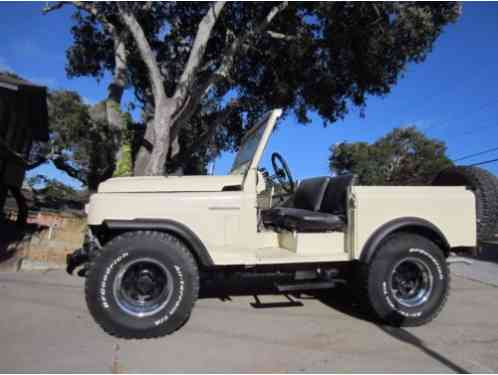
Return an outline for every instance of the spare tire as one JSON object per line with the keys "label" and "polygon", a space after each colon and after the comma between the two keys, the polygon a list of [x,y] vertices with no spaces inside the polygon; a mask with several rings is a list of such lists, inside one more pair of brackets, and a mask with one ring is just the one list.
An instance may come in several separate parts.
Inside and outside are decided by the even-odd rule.
{"label": "spare tire", "polygon": [[497,232],[497,221],[498,199],[497,195],[498,183],[498,179],[491,173],[479,167],[465,166],[455,166],[442,171],[434,180],[432,185],[437,186],[466,186],[473,191],[476,197],[477,231],[477,237],[478,241],[484,241],[494,239]]}

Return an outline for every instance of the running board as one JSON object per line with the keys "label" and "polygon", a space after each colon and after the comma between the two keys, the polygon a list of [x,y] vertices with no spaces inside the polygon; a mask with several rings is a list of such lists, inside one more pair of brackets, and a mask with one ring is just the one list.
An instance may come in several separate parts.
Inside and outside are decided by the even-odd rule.
{"label": "running board", "polygon": [[275,286],[279,292],[287,292],[307,290],[327,289],[332,288],[336,286],[337,282],[340,282],[340,280],[333,281],[318,281],[298,282],[285,284],[281,284],[275,283]]}

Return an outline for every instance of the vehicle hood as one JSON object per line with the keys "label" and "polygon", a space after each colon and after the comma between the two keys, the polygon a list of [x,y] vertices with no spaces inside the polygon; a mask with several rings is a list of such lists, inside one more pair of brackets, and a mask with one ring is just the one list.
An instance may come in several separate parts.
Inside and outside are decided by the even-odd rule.
{"label": "vehicle hood", "polygon": [[98,193],[107,193],[164,192],[213,192],[222,191],[225,186],[242,186],[243,175],[230,175],[228,176],[170,176],[166,177],[160,176],[134,177],[126,177],[112,178],[100,184],[98,189]]}

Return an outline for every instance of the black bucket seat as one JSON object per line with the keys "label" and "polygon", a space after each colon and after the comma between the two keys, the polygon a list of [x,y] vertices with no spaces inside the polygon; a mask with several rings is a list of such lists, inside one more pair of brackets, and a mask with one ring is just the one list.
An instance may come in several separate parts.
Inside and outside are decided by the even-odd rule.
{"label": "black bucket seat", "polygon": [[354,175],[343,175],[335,177],[319,177],[306,179],[301,182],[296,190],[294,197],[294,203],[293,207],[277,207],[264,210],[261,212],[264,225],[281,229],[300,232],[316,232],[343,231],[346,225],[347,195],[347,189],[353,183]]}

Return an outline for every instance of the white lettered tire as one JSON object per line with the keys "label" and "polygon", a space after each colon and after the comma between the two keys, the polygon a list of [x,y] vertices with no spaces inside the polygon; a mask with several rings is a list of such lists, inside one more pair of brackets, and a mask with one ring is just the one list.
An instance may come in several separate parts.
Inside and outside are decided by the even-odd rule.
{"label": "white lettered tire", "polygon": [[449,292],[450,276],[444,253],[434,242],[420,235],[411,233],[396,233],[385,240],[377,251],[369,264],[363,265],[362,273],[363,295],[370,310],[378,320],[396,326],[418,326],[428,323],[436,317],[445,305]]}
{"label": "white lettered tire", "polygon": [[125,233],[115,238],[105,245],[101,252],[93,261],[86,279],[85,288],[86,301],[91,314],[97,323],[108,333],[114,336],[125,338],[151,338],[169,334],[181,327],[188,319],[198,295],[199,287],[199,276],[196,262],[189,250],[180,240],[170,234],[152,231],[137,231]]}

